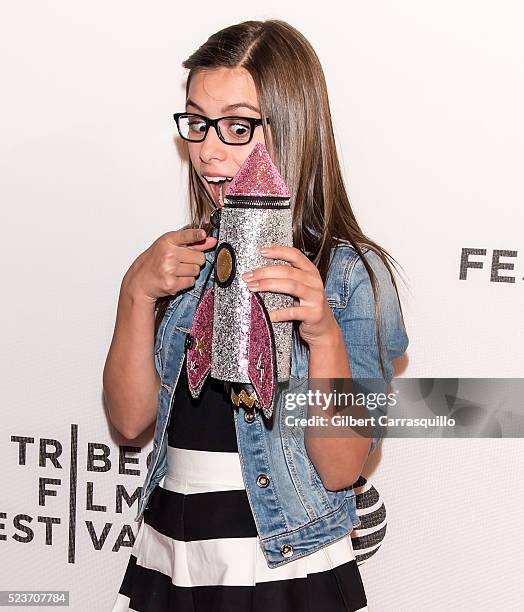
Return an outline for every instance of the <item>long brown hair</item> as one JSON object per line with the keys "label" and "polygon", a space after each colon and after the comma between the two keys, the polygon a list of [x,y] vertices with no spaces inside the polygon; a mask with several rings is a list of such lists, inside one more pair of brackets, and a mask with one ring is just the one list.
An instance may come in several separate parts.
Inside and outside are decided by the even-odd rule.
{"label": "long brown hair", "polygon": [[[362,247],[368,247],[377,253],[388,269],[398,298],[398,291],[389,260],[395,261],[388,252],[364,234],[356,220],[345,188],[337,154],[325,79],[319,59],[311,45],[300,32],[284,21],[271,19],[263,21],[247,21],[230,26],[215,33],[181,64],[189,71],[186,86],[187,97],[191,80],[197,72],[225,67],[233,68],[242,67],[249,72],[254,81],[258,97],[266,143],[272,142],[272,158],[292,194],[291,203],[293,214],[293,245],[308,256],[316,265],[325,284],[332,250],[339,240],[347,241],[355,248],[371,279],[375,305],[376,334],[382,372],[384,374],[383,350],[380,326],[380,307],[376,279],[373,269],[363,256]],[[195,169],[189,160],[189,191],[191,227],[209,227],[210,216],[215,207]],[[161,301],[157,315],[157,325],[163,316],[168,300]],[[271,119],[271,140],[268,131],[266,116]]]}

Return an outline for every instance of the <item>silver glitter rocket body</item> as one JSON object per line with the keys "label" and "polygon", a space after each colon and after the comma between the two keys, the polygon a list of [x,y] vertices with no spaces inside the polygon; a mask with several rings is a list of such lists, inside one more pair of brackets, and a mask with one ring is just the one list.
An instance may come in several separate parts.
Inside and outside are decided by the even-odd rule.
{"label": "silver glitter rocket body", "polygon": [[[269,260],[258,253],[258,249],[265,244],[271,243],[285,245],[292,244],[291,212],[288,199],[286,204],[279,199],[260,198],[236,196],[226,196],[221,215],[220,231],[216,254],[215,276],[216,282],[214,307],[213,348],[211,377],[227,381],[249,382],[247,352],[242,346],[247,343],[251,320],[249,305],[251,293],[241,277],[248,270],[267,265],[288,263],[280,260]],[[276,350],[276,362],[278,381],[289,380],[290,368],[290,348],[292,325],[291,321],[272,323]],[[259,292],[267,311],[292,305],[294,299],[287,295],[268,292]],[[220,281],[221,276],[228,282],[233,267],[231,263],[234,256],[235,262],[234,277],[229,285],[223,285]]]}
{"label": "silver glitter rocket body", "polygon": [[189,388],[194,397],[198,396],[207,374],[217,379],[231,383],[231,395],[233,402],[260,407],[267,418],[271,418],[277,383],[289,379],[291,362],[292,321],[271,323],[268,311],[293,306],[293,296],[279,293],[250,291],[241,277],[245,271],[267,265],[291,265],[285,261],[265,258],[258,252],[261,246],[269,244],[292,246],[292,222],[289,192],[263,144],[258,143],[243,164],[226,191],[224,204],[220,211],[220,227],[215,256],[215,284],[204,295],[196,310],[191,331],[193,342],[187,353],[187,365]]}

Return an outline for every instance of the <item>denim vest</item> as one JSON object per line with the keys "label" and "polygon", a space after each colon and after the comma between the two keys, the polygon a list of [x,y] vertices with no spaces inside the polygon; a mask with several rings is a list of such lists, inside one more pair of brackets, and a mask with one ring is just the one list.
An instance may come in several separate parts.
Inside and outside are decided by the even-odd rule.
{"label": "denim vest", "polygon": [[[246,491],[268,567],[276,567],[313,552],[345,536],[360,524],[356,511],[355,496],[352,486],[334,492],[325,488],[305,449],[303,431],[297,428],[290,433],[284,422],[286,411],[283,406],[284,394],[303,391],[308,375],[308,352],[294,334],[290,381],[279,383],[270,432],[261,413],[232,407],[240,460]],[[381,376],[375,333],[375,308],[369,276],[357,253],[349,243],[341,242],[333,250],[324,292],[343,333],[353,377],[381,379],[385,389],[393,377],[392,360],[405,352],[408,341],[401,318],[398,300],[387,269],[375,252],[367,250],[364,255],[376,274],[379,288],[386,377]],[[167,428],[173,406],[174,392],[184,360],[186,335],[190,330],[198,300],[209,272],[211,272],[205,290],[214,282],[213,264],[215,249],[205,252],[206,262],[193,288],[176,295],[170,303],[159,327],[155,342],[154,361],[161,380],[152,455],[140,497],[136,522],[141,519],[150,495],[167,471]],[[374,449],[381,434],[378,428],[374,430],[370,454]],[[293,416],[307,416],[307,406],[303,406],[301,414],[295,412]]]}

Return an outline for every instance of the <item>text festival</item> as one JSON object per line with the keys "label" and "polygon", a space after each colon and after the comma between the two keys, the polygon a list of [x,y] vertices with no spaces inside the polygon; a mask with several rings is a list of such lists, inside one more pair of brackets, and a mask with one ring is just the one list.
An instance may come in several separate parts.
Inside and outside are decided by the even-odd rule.
{"label": "text festival", "polygon": [[[63,449],[60,440],[48,438],[37,439],[27,436],[11,435],[11,442],[18,447],[18,466],[35,467],[38,460],[38,467],[57,470],[63,470],[59,477],[38,476],[38,506],[44,508],[48,499],[64,492],[68,495],[68,505],[64,503],[64,508],[68,508],[69,551],[69,561],[74,563],[76,538],[71,536],[76,530],[77,490],[77,425],[72,425],[72,439],[69,472],[64,469],[62,453]],[[40,514],[36,517],[23,513],[16,513],[10,518],[0,507],[0,542],[10,537],[20,543],[28,543],[39,537],[47,545],[53,544],[55,534],[54,529],[67,520],[63,517]],[[128,454],[141,452],[142,448],[129,446],[119,446],[117,457],[111,456],[111,447],[102,443],[88,442],[86,452],[86,467],[87,473],[118,471],[118,475],[139,476],[142,471],[128,466],[140,464],[139,458]],[[85,527],[95,550],[111,547],[112,552],[118,552],[121,547],[133,547],[135,535],[130,525],[126,523],[120,527],[107,521],[102,529],[96,529],[92,520],[85,520]],[[88,480],[85,485],[85,510],[99,513],[112,512],[122,515],[124,504],[129,508],[138,501],[141,490],[140,485],[130,492],[121,483],[115,486],[115,506],[110,508],[95,501],[95,483]],[[7,522],[12,523],[13,531],[8,536]],[[150,463],[152,452],[146,456],[146,467]]]}
{"label": "text festival", "polygon": [[518,250],[498,249],[493,249],[491,256],[491,262],[487,261],[472,259],[475,257],[486,258],[487,254],[487,249],[481,248],[467,248],[463,247],[461,253],[459,271],[459,280],[468,280],[468,270],[475,269],[485,269],[489,270],[490,282],[513,283],[519,278],[514,274],[515,268],[514,260],[518,255]]}

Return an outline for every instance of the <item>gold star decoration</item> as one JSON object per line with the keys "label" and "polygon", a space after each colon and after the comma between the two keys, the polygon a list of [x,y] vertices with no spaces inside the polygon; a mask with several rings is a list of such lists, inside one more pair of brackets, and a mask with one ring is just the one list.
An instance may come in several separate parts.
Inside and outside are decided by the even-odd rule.
{"label": "gold star decoration", "polygon": [[196,343],[195,350],[198,350],[199,354],[202,355],[205,349],[204,337],[200,338],[196,338]]}

